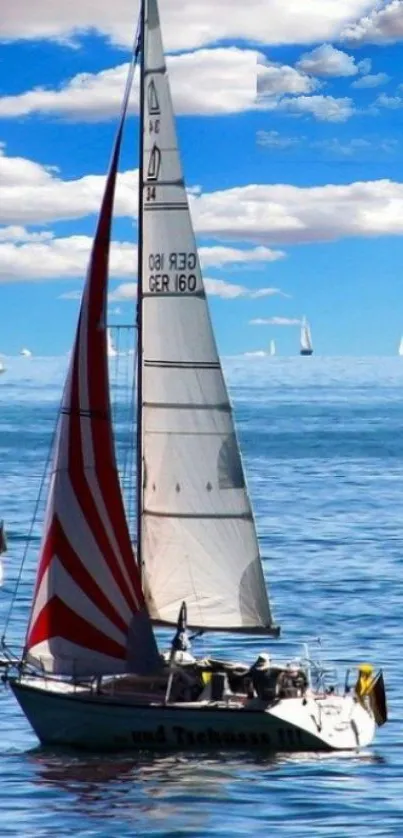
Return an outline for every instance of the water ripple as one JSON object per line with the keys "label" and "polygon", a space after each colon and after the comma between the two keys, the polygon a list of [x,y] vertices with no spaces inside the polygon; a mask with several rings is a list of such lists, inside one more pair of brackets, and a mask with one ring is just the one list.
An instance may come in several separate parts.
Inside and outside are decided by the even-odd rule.
{"label": "water ripple", "polygon": [[[0,834],[1,838],[59,836],[175,838],[179,836],[232,838],[241,835],[311,838],[402,837],[403,813],[401,778],[403,774],[401,644],[403,536],[403,461],[401,429],[403,425],[403,380],[401,359],[262,359],[225,361],[236,412],[274,612],[283,629],[280,641],[271,643],[271,652],[290,659],[306,640],[320,657],[334,660],[341,675],[353,660],[367,659],[383,666],[389,695],[390,722],[379,731],[374,747],[359,754],[248,755],[235,753],[197,754],[86,755],[41,749],[8,690],[1,688]],[[33,359],[32,363],[14,359],[2,381],[0,517],[6,518],[9,540],[4,586],[0,593],[0,621],[5,619],[54,424],[54,412],[59,401],[66,359]],[[11,629],[15,644],[23,642],[40,536],[40,525],[35,526],[29,550],[26,571]],[[260,645],[253,637],[229,639],[220,635],[199,639],[196,651],[204,654],[212,645],[217,654],[253,659]],[[122,412],[118,429],[119,457],[124,457],[128,439]],[[116,398],[124,398],[121,387]]]}

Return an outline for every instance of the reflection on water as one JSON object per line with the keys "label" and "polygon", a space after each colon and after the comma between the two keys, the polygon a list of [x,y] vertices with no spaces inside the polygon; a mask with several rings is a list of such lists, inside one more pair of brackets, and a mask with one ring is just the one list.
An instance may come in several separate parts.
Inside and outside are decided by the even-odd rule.
{"label": "reflection on water", "polygon": [[[175,827],[198,829],[200,835],[207,829],[212,818],[222,806],[240,807],[269,807],[272,816],[274,802],[279,812],[284,808],[287,794],[277,800],[278,781],[282,779],[290,783],[289,803],[297,803],[306,784],[327,789],[329,794],[344,785],[354,785],[359,771],[365,766],[384,766],[386,761],[382,757],[370,752],[333,754],[315,754],[251,755],[223,752],[212,757],[211,752],[186,753],[169,755],[144,752],[136,756],[120,755],[80,755],[37,748],[27,755],[32,771],[32,780],[39,789],[44,788],[49,792],[59,792],[60,799],[72,801],[76,815],[84,815],[91,820],[100,818],[125,824],[159,822],[167,818]],[[248,817],[259,816],[257,811]],[[235,814],[231,809],[231,823]]]}
{"label": "reflection on water", "polygon": [[252,771],[254,776],[278,770],[285,766],[345,765],[346,761],[363,765],[383,765],[387,762],[384,757],[369,750],[360,752],[318,753],[273,754],[261,753],[248,754],[244,752],[224,751],[213,756],[210,751],[185,752],[172,754],[151,752],[142,752],[138,754],[107,754],[93,753],[83,756],[74,751],[56,750],[38,747],[27,752],[27,757],[42,782],[66,788],[72,783],[77,790],[82,783],[84,795],[88,789],[111,782],[130,779],[140,783],[155,782],[165,786],[182,784],[188,787],[205,787],[206,782],[214,785],[232,780],[240,773]]}

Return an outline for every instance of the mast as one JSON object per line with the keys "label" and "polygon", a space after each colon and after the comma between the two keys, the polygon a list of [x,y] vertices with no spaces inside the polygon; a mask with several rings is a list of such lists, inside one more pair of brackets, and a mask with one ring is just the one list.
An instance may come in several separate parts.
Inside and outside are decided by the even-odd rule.
{"label": "mast", "polygon": [[139,164],[138,187],[138,256],[137,279],[137,315],[136,319],[137,331],[137,377],[136,410],[136,516],[137,538],[137,560],[141,579],[143,566],[142,549],[143,464],[142,459],[142,404],[143,400],[142,389],[143,333],[143,313],[142,309],[143,289],[143,209],[144,187],[144,101],[145,79],[145,40],[146,0],[142,0],[141,5],[140,28],[140,89],[139,112]]}

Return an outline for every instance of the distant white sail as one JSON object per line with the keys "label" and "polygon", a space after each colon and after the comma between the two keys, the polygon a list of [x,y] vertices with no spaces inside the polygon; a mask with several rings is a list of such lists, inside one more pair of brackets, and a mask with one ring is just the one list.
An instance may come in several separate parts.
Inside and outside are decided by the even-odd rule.
{"label": "distant white sail", "polygon": [[25,348],[21,349],[20,355],[26,357],[32,357],[32,353],[29,349]]}
{"label": "distant white sail", "polygon": [[300,354],[307,355],[311,355],[313,352],[313,348],[310,327],[305,317],[304,316],[301,327],[300,344]]}
{"label": "distant white sail", "polygon": [[0,374],[5,372],[6,370],[6,368],[2,362],[0,360]]}
{"label": "distant white sail", "polygon": [[403,337],[402,335],[399,346],[398,351],[399,356],[403,356]]}
{"label": "distant white sail", "polygon": [[269,348],[269,354],[270,356],[274,356],[276,353],[275,341],[273,339],[270,341]]}
{"label": "distant white sail", "polygon": [[112,336],[111,328],[107,328],[107,351],[108,357],[114,357],[118,354],[115,348]]}

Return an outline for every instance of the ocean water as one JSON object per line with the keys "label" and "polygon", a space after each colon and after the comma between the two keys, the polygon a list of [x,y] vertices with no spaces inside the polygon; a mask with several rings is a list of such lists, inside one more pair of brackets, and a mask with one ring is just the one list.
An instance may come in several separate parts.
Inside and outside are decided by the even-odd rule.
{"label": "ocean water", "polygon": [[[178,836],[233,838],[238,835],[352,838],[403,835],[402,648],[403,583],[403,358],[282,358],[229,359],[225,362],[261,544],[267,583],[276,620],[282,627],[282,639],[268,643],[270,654],[288,658],[299,652],[302,642],[309,642],[312,655],[336,663],[342,679],[346,667],[365,660],[383,667],[388,693],[390,721],[378,733],[373,746],[358,754],[247,755],[240,753],[195,754],[83,755],[41,748],[8,689],[0,688],[0,836],[76,836],[174,838]],[[7,372],[0,377],[0,517],[5,519],[9,542],[0,597],[0,626],[6,621],[54,429],[55,412],[60,397],[66,359],[11,359],[6,359]],[[40,531],[40,520],[33,527],[22,581],[7,634],[17,645],[25,631]],[[127,479],[130,463],[126,374],[116,370],[121,387],[113,390],[120,463]],[[198,641],[197,653],[211,652],[252,660],[262,647],[260,640],[214,636]]]}

